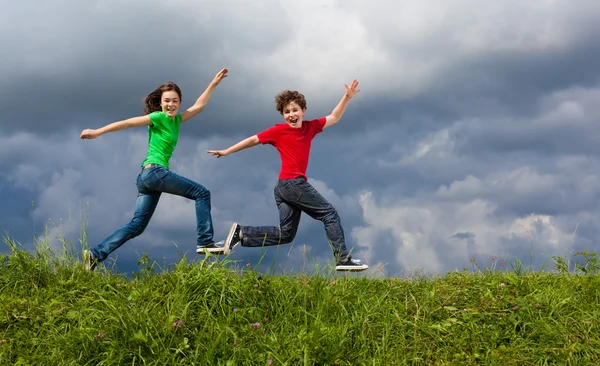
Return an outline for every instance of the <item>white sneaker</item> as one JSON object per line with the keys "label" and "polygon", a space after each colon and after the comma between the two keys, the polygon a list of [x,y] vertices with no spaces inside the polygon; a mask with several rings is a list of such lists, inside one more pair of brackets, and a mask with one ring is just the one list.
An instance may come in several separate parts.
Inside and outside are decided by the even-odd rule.
{"label": "white sneaker", "polygon": [[355,272],[367,270],[370,267],[366,264],[362,264],[360,260],[350,259],[352,258],[347,258],[347,259],[343,261],[339,261],[336,266],[336,271],[357,271]]}
{"label": "white sneaker", "polygon": [[90,250],[83,250],[82,254],[83,266],[85,270],[90,271],[94,271],[97,265],[98,261]]}
{"label": "white sneaker", "polygon": [[227,237],[225,241],[224,248],[225,253],[223,254],[229,254],[241,240],[242,235],[241,230],[241,225],[237,223],[234,222],[231,227]]}
{"label": "white sneaker", "polygon": [[215,242],[201,246],[197,245],[196,253],[200,254],[204,254],[208,253],[215,254],[225,254],[224,247],[223,248],[224,241],[218,241],[220,242]]}

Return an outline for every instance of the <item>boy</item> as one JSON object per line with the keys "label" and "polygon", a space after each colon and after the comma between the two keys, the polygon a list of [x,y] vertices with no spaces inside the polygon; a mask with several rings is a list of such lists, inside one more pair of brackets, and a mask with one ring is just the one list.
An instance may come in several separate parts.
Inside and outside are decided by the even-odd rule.
{"label": "boy", "polygon": [[257,247],[277,245],[289,243],[294,239],[299,224],[302,210],[311,217],[324,223],[327,237],[333,248],[333,252],[337,262],[336,271],[363,271],[369,267],[352,258],[345,245],[344,234],[336,209],[308,183],[306,173],[312,139],[324,129],[336,124],[342,117],[351,98],[359,92],[357,79],[352,81],[350,88],[345,83],[346,93],[331,114],[326,117],[308,121],[303,121],[306,105],[305,97],[299,92],[286,90],[275,97],[276,108],[282,115],[286,123],[276,125],[264,131],[243,140],[225,150],[206,150],[210,154],[219,158],[259,144],[270,144],[277,148],[281,158],[282,166],[274,191],[276,204],[279,210],[280,220],[280,227],[270,226],[242,226],[237,223],[233,223],[223,248],[226,255],[239,241],[243,247]]}

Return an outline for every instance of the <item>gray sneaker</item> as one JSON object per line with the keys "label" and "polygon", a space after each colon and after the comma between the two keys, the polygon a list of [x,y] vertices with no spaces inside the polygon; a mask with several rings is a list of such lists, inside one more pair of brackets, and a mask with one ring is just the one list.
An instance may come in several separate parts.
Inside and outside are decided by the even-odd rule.
{"label": "gray sneaker", "polygon": [[198,245],[197,246],[196,252],[199,254],[204,254],[208,253],[215,254],[225,254],[224,251],[224,246],[223,248],[224,241],[222,240],[218,242],[215,242],[203,245],[202,246]]}
{"label": "gray sneaker", "polygon": [[83,250],[82,254],[83,266],[85,270],[90,271],[94,271],[96,267],[98,262],[97,259],[90,250]]}
{"label": "gray sneaker", "polygon": [[344,260],[340,260],[337,264],[336,267],[336,271],[355,271],[355,272],[367,270],[369,268],[367,264],[362,264],[360,260],[356,260],[349,257]]}
{"label": "gray sneaker", "polygon": [[241,240],[242,237],[241,226],[240,224],[234,222],[231,227],[225,242],[224,246],[225,254],[229,254]]}

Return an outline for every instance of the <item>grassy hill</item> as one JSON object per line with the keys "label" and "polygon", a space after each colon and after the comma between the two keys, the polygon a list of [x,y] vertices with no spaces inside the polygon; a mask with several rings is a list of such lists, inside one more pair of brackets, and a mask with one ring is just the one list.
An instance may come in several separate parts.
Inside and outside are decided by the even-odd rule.
{"label": "grassy hill", "polygon": [[368,365],[600,365],[600,282],[597,257],[594,253],[577,253],[583,261],[571,267],[568,260],[557,258],[552,272],[532,272],[518,265],[511,269],[450,272],[440,276],[413,276],[409,278],[373,278],[339,274],[325,268],[312,274],[278,275],[261,274],[255,269],[212,258],[189,264],[182,260],[169,270],[161,270],[145,256],[141,259],[139,271],[132,276],[123,276],[102,268],[96,272],[86,272],[69,249],[57,255],[41,244],[34,253],[27,252],[6,236],[11,253],[0,257],[0,365]]}

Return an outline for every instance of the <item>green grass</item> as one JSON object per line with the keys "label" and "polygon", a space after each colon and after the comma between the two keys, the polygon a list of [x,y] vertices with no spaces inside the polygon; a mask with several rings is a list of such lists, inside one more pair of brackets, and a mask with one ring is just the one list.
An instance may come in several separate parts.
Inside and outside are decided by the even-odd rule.
{"label": "green grass", "polygon": [[0,365],[269,365],[345,365],[591,365],[600,363],[600,332],[598,328],[600,293],[597,256],[588,252],[578,253],[585,261],[575,263],[556,257],[554,270],[533,272],[518,264],[511,270],[490,269],[447,273],[442,276],[415,275],[408,278],[373,278],[341,275],[325,268],[311,274],[267,275],[212,258],[190,264],[183,260],[165,271],[143,256],[138,273],[128,277],[116,274],[103,267],[95,272],[85,272],[73,254],[72,246],[64,246],[58,255],[42,242],[33,253],[26,251],[7,236],[4,241],[10,248],[10,254],[0,256]]}

